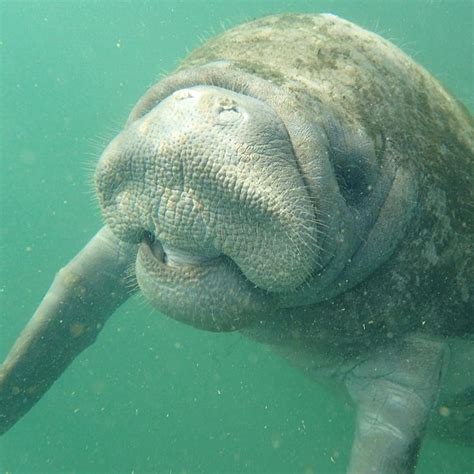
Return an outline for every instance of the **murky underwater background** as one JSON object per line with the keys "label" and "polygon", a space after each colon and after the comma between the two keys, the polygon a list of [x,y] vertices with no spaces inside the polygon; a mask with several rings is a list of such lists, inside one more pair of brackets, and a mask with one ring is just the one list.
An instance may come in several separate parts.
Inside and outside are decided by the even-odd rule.
{"label": "murky underwater background", "polygon": [[[176,1],[4,1],[0,2],[1,28],[1,66],[0,275],[0,359],[4,356],[49,286],[56,271],[73,256],[102,224],[92,191],[92,169],[102,149],[121,127],[134,103],[162,74],[171,71],[186,52],[223,28],[263,15],[285,11],[332,12],[379,33],[396,43],[431,71],[473,111],[474,107],[473,22],[473,0],[419,1]],[[98,472],[123,473],[344,473],[353,431],[353,410],[265,348],[242,339],[238,334],[225,335],[207,334],[169,320],[152,311],[141,298],[133,298],[112,317],[95,345],[80,356],[33,410],[0,440],[0,473],[93,473]],[[474,450],[427,439],[422,450],[418,473],[474,473]]]}

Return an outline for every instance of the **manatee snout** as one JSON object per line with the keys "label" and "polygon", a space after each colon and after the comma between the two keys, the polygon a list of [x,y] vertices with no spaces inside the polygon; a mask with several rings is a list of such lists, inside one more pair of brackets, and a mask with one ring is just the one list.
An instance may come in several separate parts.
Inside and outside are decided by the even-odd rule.
{"label": "manatee snout", "polygon": [[[147,245],[146,241],[160,242],[165,262],[173,262],[172,272],[154,271],[139,258],[137,262],[137,277],[145,296],[163,307],[166,296],[154,297],[164,279],[173,279],[175,297],[177,289],[195,297],[195,292],[184,288],[197,278],[186,274],[186,270],[207,267],[207,272],[229,272],[219,278],[213,277],[213,287],[221,295],[214,302],[221,308],[230,284],[232,291],[263,294],[294,290],[309,278],[317,264],[316,227],[313,204],[301,175],[286,128],[272,108],[258,99],[218,87],[197,86],[176,91],[129,125],[106,149],[97,167],[96,176],[97,193],[106,222],[113,232],[122,239]],[[210,304],[206,303],[205,310],[211,311]],[[168,313],[177,310],[165,308]]]}

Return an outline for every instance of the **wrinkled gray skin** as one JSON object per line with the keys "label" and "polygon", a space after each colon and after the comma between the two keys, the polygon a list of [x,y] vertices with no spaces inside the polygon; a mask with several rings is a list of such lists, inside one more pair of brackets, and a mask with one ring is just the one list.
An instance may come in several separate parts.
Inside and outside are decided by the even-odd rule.
{"label": "wrinkled gray skin", "polygon": [[94,340],[108,317],[130,294],[125,283],[133,264],[139,289],[161,313],[202,329],[213,331],[237,331],[269,345],[314,376],[334,379],[349,394],[357,408],[356,432],[349,468],[350,473],[411,473],[429,420],[437,435],[473,443],[474,358],[472,285],[473,193],[473,122],[468,113],[431,76],[390,43],[332,15],[280,15],[245,24],[209,41],[185,60],[179,70],[150,89],[134,108],[123,131],[108,145],[96,168],[96,189],[106,225],[58,275],[47,295],[6,359],[0,371],[0,428],[6,432],[41,396],[80,352]]}

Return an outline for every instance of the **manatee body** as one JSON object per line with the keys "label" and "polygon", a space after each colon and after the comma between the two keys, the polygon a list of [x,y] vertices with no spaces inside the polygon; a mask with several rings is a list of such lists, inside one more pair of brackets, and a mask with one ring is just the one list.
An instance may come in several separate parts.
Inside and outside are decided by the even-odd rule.
{"label": "manatee body", "polygon": [[12,349],[0,371],[0,426],[5,432],[40,398],[78,353],[94,341],[105,321],[131,293],[126,281],[134,277],[146,298],[163,314],[207,331],[239,331],[253,339],[269,345],[313,376],[338,381],[357,407],[357,421],[349,472],[409,472],[414,470],[419,448],[430,423],[436,434],[465,443],[474,443],[473,395],[474,391],[473,254],[473,120],[467,111],[430,75],[391,43],[335,16],[286,14],[264,18],[229,30],[191,53],[176,71],[151,88],[135,106],[123,131],[106,148],[96,167],[96,189],[106,225],[57,276],[50,290]]}

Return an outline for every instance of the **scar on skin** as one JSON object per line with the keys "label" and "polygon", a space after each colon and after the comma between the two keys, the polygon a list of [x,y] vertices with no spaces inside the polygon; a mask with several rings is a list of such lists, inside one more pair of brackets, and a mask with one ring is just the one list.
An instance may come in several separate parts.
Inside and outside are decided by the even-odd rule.
{"label": "scar on skin", "polygon": [[78,337],[82,335],[87,330],[87,326],[83,324],[79,323],[72,323],[69,329],[70,333],[73,337]]}
{"label": "scar on skin", "polygon": [[29,395],[31,395],[35,394],[36,391],[37,393],[38,387],[37,385],[32,385],[26,389],[26,393]]}
{"label": "scar on skin", "polygon": [[59,273],[62,279],[64,285],[71,287],[75,287],[79,284],[80,280],[80,277],[66,268],[62,268]]}
{"label": "scar on skin", "polygon": [[446,406],[441,406],[439,409],[439,414],[444,417],[446,417],[450,416],[450,412],[451,412],[450,408]]}

